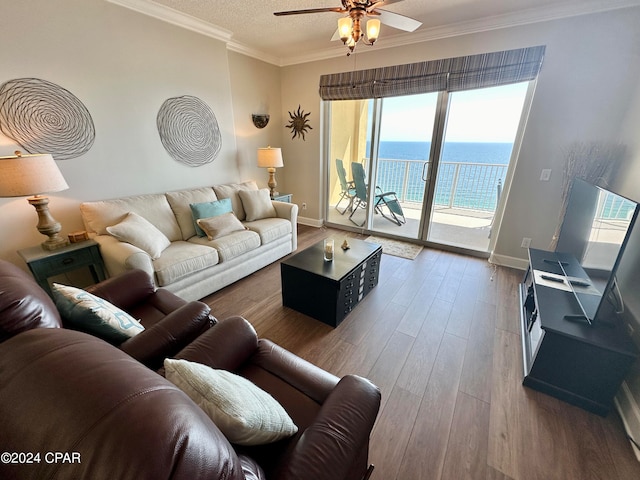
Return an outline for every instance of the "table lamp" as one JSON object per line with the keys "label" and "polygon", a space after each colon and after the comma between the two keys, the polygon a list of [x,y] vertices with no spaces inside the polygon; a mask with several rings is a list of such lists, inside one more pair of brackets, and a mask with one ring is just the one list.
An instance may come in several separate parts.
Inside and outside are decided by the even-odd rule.
{"label": "table lamp", "polygon": [[37,228],[40,233],[49,237],[41,246],[46,250],[53,250],[68,244],[68,240],[60,236],[61,224],[52,217],[48,207],[49,199],[41,194],[63,191],[69,188],[56,163],[50,154],[34,154],[22,155],[21,151],[16,151],[14,156],[0,157],[0,197],[8,197],[31,196],[27,199],[30,204],[34,206],[38,215],[38,221]]}
{"label": "table lamp", "polygon": [[277,184],[275,178],[275,169],[278,168],[283,167],[283,160],[281,150],[281,148],[274,148],[270,147],[264,148],[258,148],[257,157],[257,161],[258,167],[267,168],[269,175],[268,185],[270,189],[270,197],[272,198],[279,193],[274,190]]}

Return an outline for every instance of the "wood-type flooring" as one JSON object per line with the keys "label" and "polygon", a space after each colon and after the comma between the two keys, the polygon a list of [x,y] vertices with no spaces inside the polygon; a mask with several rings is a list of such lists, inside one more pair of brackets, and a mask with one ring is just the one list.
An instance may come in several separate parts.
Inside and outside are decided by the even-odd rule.
{"label": "wood-type flooring", "polygon": [[[238,314],[249,320],[260,334],[336,375],[359,374],[372,380],[382,391],[382,406],[370,440],[370,462],[376,466],[372,479],[385,480],[509,480],[640,480],[640,464],[634,456],[616,411],[603,418],[522,386],[522,365],[517,286],[524,272],[501,267],[493,268],[486,260],[425,248],[414,261],[386,255],[382,257],[379,284],[336,329],[282,306],[279,262],[275,263],[204,299],[219,319]],[[299,226],[299,251],[331,234],[365,238],[336,230]]]}

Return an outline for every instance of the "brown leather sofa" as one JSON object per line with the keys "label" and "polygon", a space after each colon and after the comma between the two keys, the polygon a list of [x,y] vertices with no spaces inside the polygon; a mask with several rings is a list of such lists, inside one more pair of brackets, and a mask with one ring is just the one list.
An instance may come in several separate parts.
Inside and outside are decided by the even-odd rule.
{"label": "brown leather sofa", "polygon": [[174,357],[236,372],[264,389],[280,402],[299,428],[293,437],[263,446],[241,447],[230,444],[217,427],[191,399],[160,375],[117,348],[95,337],[63,328],[41,328],[58,326],[59,317],[49,298],[27,274],[19,275],[5,262],[0,262],[0,333],[4,342],[0,344],[0,455],[0,478],[23,479],[226,479],[269,479],[358,480],[367,474],[368,441],[380,404],[380,392],[372,383],[355,375],[339,379],[265,339],[258,339],[252,326],[241,317],[228,318],[202,334]]}

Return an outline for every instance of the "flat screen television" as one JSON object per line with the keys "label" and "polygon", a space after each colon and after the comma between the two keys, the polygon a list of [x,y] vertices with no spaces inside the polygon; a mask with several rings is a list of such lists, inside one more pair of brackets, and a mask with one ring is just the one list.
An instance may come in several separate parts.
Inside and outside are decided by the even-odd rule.
{"label": "flat screen television", "polygon": [[[632,291],[640,286],[640,276],[632,273],[640,269],[640,256],[635,252],[624,255],[631,242],[637,249],[640,242],[640,228],[635,228],[639,209],[637,203],[613,192],[579,179],[574,179],[569,194],[564,217],[557,242],[556,252],[564,252],[572,254],[589,275],[599,297],[598,306],[592,317],[587,319],[593,324],[612,324],[624,308],[621,291]],[[622,263],[624,275],[620,279],[617,273]],[[581,295],[576,295],[579,302]],[[593,304],[592,297],[589,303]]]}

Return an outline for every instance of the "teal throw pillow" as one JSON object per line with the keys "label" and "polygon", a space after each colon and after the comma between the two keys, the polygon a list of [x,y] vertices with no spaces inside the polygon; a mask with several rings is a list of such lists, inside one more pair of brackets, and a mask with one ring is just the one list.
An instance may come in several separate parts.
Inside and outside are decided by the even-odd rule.
{"label": "teal throw pillow", "polygon": [[70,327],[96,336],[114,344],[118,345],[141,332],[145,329],[135,318],[103,299],[78,288],[54,283],[52,289],[55,303],[63,318]]}
{"label": "teal throw pillow", "polygon": [[227,213],[232,212],[232,205],[230,197],[216,201],[190,204],[190,207],[192,212],[193,220],[196,232],[199,237],[206,237],[207,235],[200,227],[197,223],[197,220],[201,219],[215,217]]}

